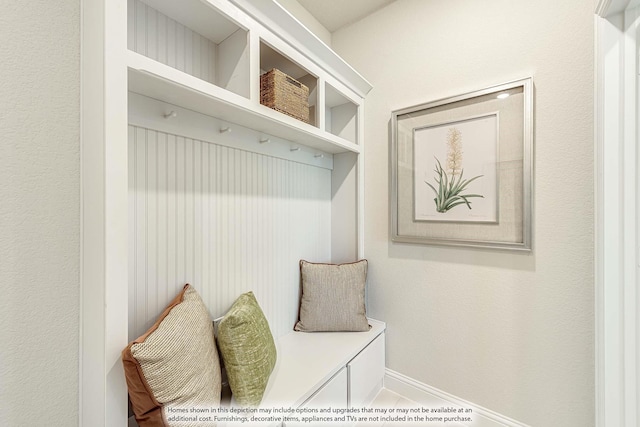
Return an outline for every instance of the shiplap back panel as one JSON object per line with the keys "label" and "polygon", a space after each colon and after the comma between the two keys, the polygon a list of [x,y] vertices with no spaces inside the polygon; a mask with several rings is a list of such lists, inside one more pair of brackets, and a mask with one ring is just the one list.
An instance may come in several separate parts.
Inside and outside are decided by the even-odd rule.
{"label": "shiplap back panel", "polygon": [[211,83],[216,83],[216,54],[217,44],[200,34],[159,12],[138,0],[128,0],[128,49]]}
{"label": "shiplap back panel", "polygon": [[299,299],[299,259],[331,261],[331,170],[316,167],[129,125],[129,248],[130,256],[129,279],[129,335],[132,340],[148,329],[185,283],[192,283],[202,296],[213,318],[222,316],[241,293],[253,290],[276,337],[291,331],[296,319]]}

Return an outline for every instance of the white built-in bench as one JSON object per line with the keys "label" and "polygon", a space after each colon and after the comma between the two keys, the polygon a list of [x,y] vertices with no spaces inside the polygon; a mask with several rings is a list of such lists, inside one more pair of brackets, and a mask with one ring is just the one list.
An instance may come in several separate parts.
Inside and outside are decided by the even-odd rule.
{"label": "white built-in bench", "polygon": [[[369,318],[371,329],[366,332],[291,332],[281,337],[276,341],[277,353],[277,362],[271,375],[260,408],[360,408],[369,404],[382,388],[385,369],[385,335],[386,323]],[[311,423],[288,421],[271,423],[257,422],[219,422],[218,426],[229,427],[239,425],[247,426],[292,427],[315,425]],[[294,417],[312,416],[314,413],[293,413],[288,414],[278,413],[279,416],[287,415]],[[128,426],[138,426],[134,419],[130,417]],[[340,425],[348,426],[350,422],[346,421]],[[331,412],[332,417],[341,416]]]}
{"label": "white built-in bench", "polygon": [[[369,319],[371,329],[367,332],[292,332],[283,336],[276,341],[278,355],[276,365],[272,373],[260,407],[267,408],[359,408],[370,403],[383,386],[385,366],[385,322]],[[248,423],[252,425],[293,427],[315,425],[313,424],[291,421],[267,423]],[[275,414],[299,417],[322,414],[305,412],[298,413],[294,412],[289,414]],[[334,417],[341,415],[334,413],[324,414]],[[348,426],[350,422],[346,421],[341,425]],[[227,427],[237,424],[228,422]],[[237,425],[247,425],[246,421]]]}

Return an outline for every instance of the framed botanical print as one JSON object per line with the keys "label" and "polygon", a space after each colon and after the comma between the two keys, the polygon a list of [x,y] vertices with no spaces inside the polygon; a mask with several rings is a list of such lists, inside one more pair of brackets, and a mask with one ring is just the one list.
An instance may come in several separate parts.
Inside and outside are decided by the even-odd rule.
{"label": "framed botanical print", "polygon": [[532,159],[533,83],[531,77],[469,93],[398,110],[392,113],[391,164],[391,220],[392,240],[398,242],[480,247],[529,251],[531,246],[532,199],[533,177]]}

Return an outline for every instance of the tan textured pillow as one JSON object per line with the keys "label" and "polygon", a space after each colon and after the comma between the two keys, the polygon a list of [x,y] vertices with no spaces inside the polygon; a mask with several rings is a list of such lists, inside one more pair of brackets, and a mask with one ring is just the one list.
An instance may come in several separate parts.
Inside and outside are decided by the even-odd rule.
{"label": "tan textured pillow", "polygon": [[365,307],[365,287],[368,263],[366,259],[357,262],[345,264],[317,264],[301,260],[300,264],[302,287],[302,294],[299,315],[299,320],[295,326],[295,330],[308,332],[331,331],[365,331],[369,330]]}
{"label": "tan textured pillow", "polygon": [[240,406],[249,407],[259,406],[269,379],[276,362],[277,356],[276,347],[267,321],[253,293],[247,292],[238,297],[228,312],[218,324],[218,343],[234,399]]}
{"label": "tan textured pillow", "polygon": [[213,325],[207,309],[195,289],[189,285],[185,285],[183,289],[164,311],[153,326],[143,335],[128,345],[123,352],[122,356],[130,399],[138,423],[141,427],[150,426],[215,426],[216,422],[210,421],[198,420],[198,415],[188,412],[192,408],[207,408],[218,407],[220,403],[221,385],[220,365],[214,338]]}

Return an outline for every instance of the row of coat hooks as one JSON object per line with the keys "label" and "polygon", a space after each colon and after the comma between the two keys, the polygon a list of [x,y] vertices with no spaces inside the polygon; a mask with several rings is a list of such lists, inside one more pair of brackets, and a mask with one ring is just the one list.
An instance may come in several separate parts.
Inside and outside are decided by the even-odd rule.
{"label": "row of coat hooks", "polygon": [[[163,115],[165,119],[169,119],[177,117],[178,114],[174,109]],[[220,127],[219,132],[222,134],[227,133],[231,133],[232,130],[230,126]],[[259,141],[260,144],[270,143],[272,141],[268,138],[261,138]],[[291,147],[290,150],[292,152],[300,151],[300,147]],[[324,154],[319,153],[314,155],[315,158],[324,158]]]}

